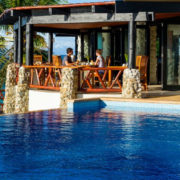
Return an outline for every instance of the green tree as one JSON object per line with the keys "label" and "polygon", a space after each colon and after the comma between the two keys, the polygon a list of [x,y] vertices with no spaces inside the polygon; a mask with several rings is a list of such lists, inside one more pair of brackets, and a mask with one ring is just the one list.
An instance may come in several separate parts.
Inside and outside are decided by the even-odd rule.
{"label": "green tree", "polygon": [[45,5],[53,5],[57,4],[68,3],[68,0],[0,0],[0,12],[1,14],[4,10],[9,9],[15,7],[26,6],[30,6]]}
{"label": "green tree", "polygon": [[[6,36],[7,37],[3,36],[0,35],[0,88],[1,88],[4,81],[5,80],[6,68],[9,62],[11,62],[13,57],[13,45],[9,47],[9,44],[13,42],[13,27],[11,26],[6,26],[2,25],[4,26],[0,26],[0,31],[4,31]],[[4,10],[9,9],[14,7],[27,6],[47,5],[63,4],[68,3],[68,0],[0,0],[0,14],[4,12]],[[35,32],[34,39],[34,44],[35,52],[39,53],[43,52],[44,54],[44,51],[41,51],[41,48],[47,47],[47,45],[45,39],[40,35],[36,33]],[[7,47],[8,45],[8,49]]]}

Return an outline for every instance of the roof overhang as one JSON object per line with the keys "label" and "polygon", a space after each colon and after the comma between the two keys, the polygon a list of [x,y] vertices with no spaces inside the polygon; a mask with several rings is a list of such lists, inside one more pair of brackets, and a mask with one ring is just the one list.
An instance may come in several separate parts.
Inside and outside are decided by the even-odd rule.
{"label": "roof overhang", "polygon": [[66,15],[72,13],[76,13],[78,12],[83,13],[88,12],[101,13],[108,12],[106,13],[111,13],[115,11],[115,1],[107,1],[109,2],[104,2],[88,3],[68,4],[41,6],[34,6],[18,7],[12,8],[4,11],[0,16],[0,24],[8,25],[12,25],[13,24],[17,21],[19,16],[23,17],[26,16],[32,16],[51,15],[63,14]]}
{"label": "roof overhang", "polygon": [[[122,0],[125,2],[180,2],[180,0]],[[118,1],[123,1],[121,0],[115,0]]]}
{"label": "roof overhang", "polygon": [[24,22],[24,26],[27,22],[31,24],[67,24],[75,24],[92,23],[96,24],[99,23],[103,24],[104,23],[108,24],[111,22],[115,24],[118,22],[128,22],[131,18],[131,14],[135,12],[135,21],[146,21],[154,19],[152,18],[148,18],[155,15],[160,13],[165,14],[169,13],[172,14],[176,14],[180,13],[180,0],[150,0],[152,1],[146,0],[120,0],[118,1],[103,2],[93,3],[69,4],[60,5],[40,6],[36,6],[18,7],[9,9],[3,12],[0,16],[0,24],[7,25],[11,25],[15,24],[18,20],[19,16],[23,17]]}

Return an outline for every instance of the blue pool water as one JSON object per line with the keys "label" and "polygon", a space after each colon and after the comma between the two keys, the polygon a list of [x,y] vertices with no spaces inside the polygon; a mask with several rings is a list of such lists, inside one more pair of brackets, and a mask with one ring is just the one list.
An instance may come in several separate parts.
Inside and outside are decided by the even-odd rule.
{"label": "blue pool water", "polygon": [[122,179],[129,180],[153,179],[157,180],[174,179],[180,180],[180,118],[176,115],[159,115],[161,114],[127,111],[116,111],[105,109],[94,111],[86,111],[79,113],[69,113],[61,110],[40,112],[31,113],[23,115],[0,116],[0,179],[21,180],[53,179],[68,180],[117,180]]}

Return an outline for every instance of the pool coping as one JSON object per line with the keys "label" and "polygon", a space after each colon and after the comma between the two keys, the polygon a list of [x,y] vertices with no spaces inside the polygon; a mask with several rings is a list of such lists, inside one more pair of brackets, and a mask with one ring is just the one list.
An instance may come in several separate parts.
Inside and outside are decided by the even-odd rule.
{"label": "pool coping", "polygon": [[70,100],[68,100],[68,103],[82,102],[95,101],[110,101],[123,102],[127,102],[142,103],[147,103],[162,104],[175,104],[180,105],[180,102],[178,101],[164,101],[160,100],[156,101],[158,100],[146,99],[133,99],[117,98],[111,98],[105,97],[102,97],[98,98],[82,98]]}
{"label": "pool coping", "polygon": [[120,98],[122,99],[116,98],[103,98],[99,97],[101,98],[94,98],[78,99],[68,100],[67,109],[70,112],[88,111],[92,110],[92,111],[100,109],[105,108],[113,110],[120,110],[125,109],[129,111],[129,110],[133,110],[138,111],[136,110],[147,111],[153,111],[159,113],[167,113],[165,112],[180,114],[180,102],[178,101],[154,100],[156,99],[126,99]]}
{"label": "pool coping", "polygon": [[[164,100],[164,101],[161,100],[149,99],[144,98],[140,99],[130,99],[120,98],[104,97],[101,97],[97,98],[83,98],[68,100],[68,108],[66,109],[74,109],[73,106],[73,104],[80,102],[93,102],[93,101],[98,103],[99,106],[100,102],[116,102],[129,103],[133,103],[135,105],[148,104],[153,105],[151,104],[164,105],[176,105],[178,106],[178,110],[180,110],[180,102],[178,101],[168,101]],[[56,108],[54,109],[31,111],[23,113],[17,113],[3,114],[5,113],[0,114],[0,116],[5,116],[21,114],[26,114],[36,112],[49,111],[54,110],[58,110],[63,108]],[[83,104],[84,106],[84,103]]]}

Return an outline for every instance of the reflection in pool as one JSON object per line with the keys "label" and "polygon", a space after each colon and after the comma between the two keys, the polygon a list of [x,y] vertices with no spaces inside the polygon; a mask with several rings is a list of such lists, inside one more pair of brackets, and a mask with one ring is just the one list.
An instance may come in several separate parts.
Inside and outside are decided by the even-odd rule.
{"label": "reflection in pool", "polygon": [[117,111],[102,109],[93,112],[89,111],[77,113],[70,113],[61,110],[38,112],[22,115],[0,116],[0,179],[61,179],[75,179],[79,180],[90,179],[94,180],[105,179],[174,179],[180,179],[180,117],[169,115],[147,114],[140,112]]}

